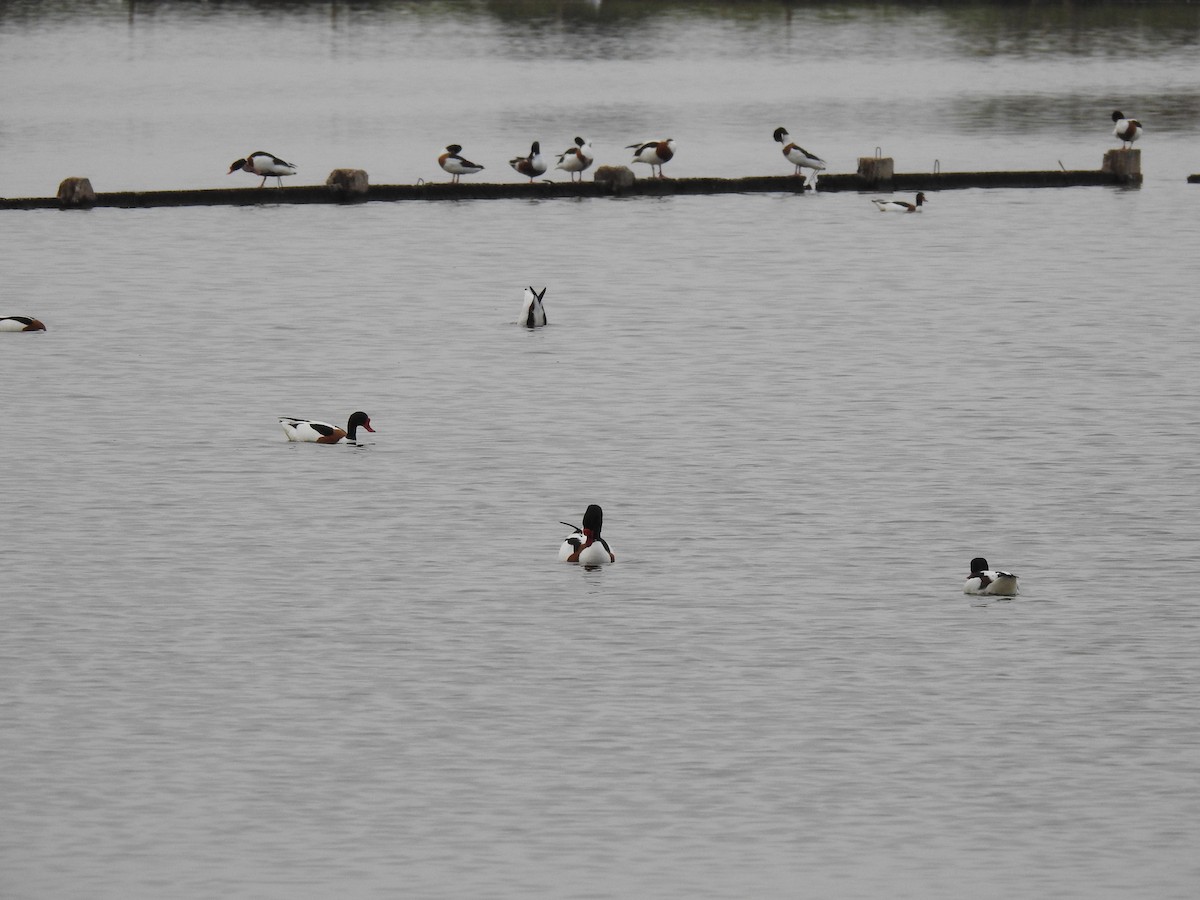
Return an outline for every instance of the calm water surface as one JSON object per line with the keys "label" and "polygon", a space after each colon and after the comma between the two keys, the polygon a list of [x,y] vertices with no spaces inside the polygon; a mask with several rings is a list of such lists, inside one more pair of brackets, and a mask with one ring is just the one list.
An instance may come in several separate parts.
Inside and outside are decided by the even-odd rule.
{"label": "calm water surface", "polygon": [[[4,214],[3,313],[38,315],[48,333],[0,336],[7,427],[0,436],[9,481],[3,504],[0,892],[5,898],[632,897],[1190,897],[1197,879],[1199,623],[1191,582],[1197,535],[1195,207],[1184,178],[1196,125],[1170,121],[1145,147],[1143,189],[940,192],[921,216],[879,216],[863,194]],[[787,80],[765,78],[803,40],[827,94],[872,95],[879,118],[813,140],[844,172],[886,132],[924,158],[961,156],[980,166],[1095,165],[1108,145],[1108,94],[1052,134],[1048,117],[1017,136],[966,110],[971,92],[1001,108],[1039,82],[1049,110],[1073,109],[1092,75],[1143,103],[1185,54],[1161,33],[1145,68],[1110,59],[1101,28],[1082,53],[1011,40],[1004,18],[968,35],[937,15],[756,14],[731,22],[669,9],[602,44],[606,20],[520,21],[433,4],[404,6],[364,28],[314,12],[284,20],[242,11],[45,21],[0,17],[5,75],[25,73],[27,90],[0,134],[6,195],[49,193],[64,174],[90,174],[99,189],[224,185],[225,160],[258,145],[304,158],[313,182],[360,150],[375,182],[439,176],[425,157],[469,128],[500,180],[531,129],[513,110],[569,139],[593,121],[614,147],[656,132],[665,109],[690,141],[679,175],[778,171],[772,127],[807,118]],[[657,73],[628,100],[588,86],[573,106],[554,77],[540,99],[511,96],[520,47],[549,35],[551,74],[576,64],[613,78],[631,62]],[[555,563],[557,543],[589,502],[601,502],[618,565],[591,572]],[[379,430],[361,447],[287,444],[276,415],[341,419],[362,407]],[[410,71],[395,108],[429,113],[434,125],[379,147],[406,127],[325,109],[340,94],[378,112],[380,71]],[[301,86],[287,102],[224,91],[254,46]],[[1021,574],[1023,595],[1008,601],[963,596],[966,562],[977,554]],[[948,71],[979,78],[974,87],[930,89],[936,139],[909,130],[914,97]],[[94,39],[42,90],[37,53],[66,34]],[[531,333],[515,325],[523,285],[545,286],[551,326]],[[118,40],[102,69],[110,85],[150,83],[153,103],[136,114],[86,69]],[[874,50],[886,35],[925,39],[893,80]],[[430,67],[470,57],[475,89],[456,93]],[[63,91],[94,96],[82,123],[52,110]],[[720,85],[711,104],[678,74],[690,66]],[[30,154],[27,139],[58,130],[64,153]],[[171,145],[186,158],[176,174],[151,163]],[[664,63],[638,42],[673,34]],[[814,113],[850,123],[814,90]],[[100,143],[86,116],[112,123]]]}

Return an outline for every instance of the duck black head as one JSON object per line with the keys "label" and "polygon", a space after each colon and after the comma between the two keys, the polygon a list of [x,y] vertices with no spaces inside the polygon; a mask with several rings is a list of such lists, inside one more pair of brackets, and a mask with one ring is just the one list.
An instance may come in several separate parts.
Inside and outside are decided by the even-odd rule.
{"label": "duck black head", "polygon": [[583,517],[583,528],[590,531],[597,536],[600,534],[602,528],[603,514],[601,506],[596,504],[592,504],[587,507]]}
{"label": "duck black head", "polygon": [[981,557],[972,559],[971,564],[971,574],[977,574],[988,570],[989,566],[987,560]]}
{"label": "duck black head", "polygon": [[358,428],[364,428],[366,431],[374,433],[375,429],[371,425],[369,416],[364,411],[356,411],[350,417],[348,421],[347,432],[348,436],[353,439]]}
{"label": "duck black head", "polygon": [[786,129],[781,126],[774,131],[774,139],[778,142],[785,143],[789,135]]}
{"label": "duck black head", "polygon": [[231,165],[228,174],[232,174],[233,172],[242,170],[246,165],[248,161],[244,158],[234,161]]}
{"label": "duck black head", "polygon": [[1117,122],[1125,118],[1124,114],[1120,111],[1114,111],[1111,117],[1113,122]]}
{"label": "duck black head", "polygon": [[456,144],[450,144],[452,145],[447,145],[445,149],[452,154],[457,154],[461,152],[463,146]]}

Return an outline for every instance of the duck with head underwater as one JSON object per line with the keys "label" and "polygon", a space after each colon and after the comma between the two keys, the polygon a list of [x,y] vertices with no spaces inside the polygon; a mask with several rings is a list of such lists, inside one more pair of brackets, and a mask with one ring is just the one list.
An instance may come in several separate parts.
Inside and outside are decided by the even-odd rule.
{"label": "duck with head underwater", "polygon": [[596,566],[615,562],[615,557],[608,544],[601,536],[603,517],[602,508],[596,504],[590,504],[584,514],[582,528],[564,522],[560,523],[574,528],[575,532],[564,540],[559,550],[559,560],[587,566]]}
{"label": "duck with head underwater", "polygon": [[543,299],[547,289],[543,288],[540,293],[530,286],[525,289],[521,317],[521,323],[526,327],[531,329],[548,324],[543,303]]}

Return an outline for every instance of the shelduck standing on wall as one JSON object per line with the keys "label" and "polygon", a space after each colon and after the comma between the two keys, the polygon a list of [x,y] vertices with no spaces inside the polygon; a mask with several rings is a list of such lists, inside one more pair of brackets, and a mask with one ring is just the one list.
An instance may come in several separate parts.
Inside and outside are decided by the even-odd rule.
{"label": "shelduck standing on wall", "polygon": [[345,438],[350,442],[357,440],[357,431],[360,426],[372,434],[375,430],[371,425],[369,416],[365,412],[357,411],[350,416],[345,430],[324,422],[287,417],[279,417],[279,422],[289,441],[304,442],[314,442],[324,444],[335,444]]}
{"label": "shelduck standing on wall", "polygon": [[574,141],[576,146],[569,148],[559,155],[556,169],[567,171],[570,175],[572,181],[576,180],[576,174],[580,175],[578,180],[582,181],[582,172],[589,168],[594,160],[594,154],[590,142],[586,141],[581,137],[576,137]]}
{"label": "shelduck standing on wall", "polygon": [[674,139],[669,138],[665,140],[644,142],[639,144],[628,145],[627,149],[635,150],[632,162],[648,164],[651,168],[652,177],[654,174],[654,168],[658,168],[657,177],[664,178],[662,171],[662,166],[673,158],[675,151]]}
{"label": "shelduck standing on wall", "polygon": [[34,318],[22,316],[0,316],[0,332],[22,332],[45,331],[47,327],[39,320]]}
{"label": "shelduck standing on wall", "polygon": [[909,203],[904,201],[875,199],[872,201],[881,212],[902,212],[907,213],[920,212],[926,198],[923,192],[918,192],[915,197],[915,203]]}
{"label": "shelduck standing on wall", "polygon": [[510,160],[509,164],[516,172],[529,178],[532,184],[533,179],[545,173],[547,169],[547,164],[540,152],[540,142],[533,141],[530,152],[527,157],[517,157]]}
{"label": "shelduck standing on wall", "polygon": [[541,292],[536,292],[531,286],[525,288],[521,319],[521,323],[528,328],[542,327],[548,323],[543,304],[543,299],[547,288],[543,288]]}
{"label": "shelduck standing on wall", "polygon": [[601,536],[603,517],[602,509],[599,505],[593,504],[588,506],[583,518],[583,528],[564,522],[560,523],[574,528],[574,533],[564,540],[559,550],[559,560],[587,566],[596,566],[615,562],[615,557],[608,544]]}
{"label": "shelduck standing on wall", "polygon": [[826,166],[825,161],[796,144],[790,141],[790,137],[786,129],[779,127],[774,131],[774,139],[783,145],[782,152],[785,158],[795,166],[795,175],[800,176],[802,168],[808,168],[812,170],[810,175],[806,178],[805,186],[815,189],[819,172],[825,170]]}
{"label": "shelduck standing on wall", "polygon": [[282,176],[291,176],[297,173],[297,167],[264,151],[256,151],[244,159],[240,159],[231,164],[228,174],[241,170],[263,177],[259,187],[263,188],[268,177],[275,177],[277,181],[277,186],[282,187]]}
{"label": "shelduck standing on wall", "polygon": [[452,183],[459,183],[461,174],[476,174],[485,168],[467,160],[460,155],[462,149],[461,145],[453,144],[446,146],[445,151],[438,158],[439,166],[452,175]]}
{"label": "shelduck standing on wall", "polygon": [[979,594],[1005,596],[1012,596],[1019,593],[1017,586],[1017,576],[1011,573],[989,569],[988,563],[985,558],[974,558],[971,562],[971,572],[964,585],[964,594]]}
{"label": "shelduck standing on wall", "polygon": [[1130,146],[1142,135],[1142,125],[1137,119],[1127,119],[1121,111],[1114,111],[1111,118],[1114,123],[1113,135],[1123,142],[1122,147]]}

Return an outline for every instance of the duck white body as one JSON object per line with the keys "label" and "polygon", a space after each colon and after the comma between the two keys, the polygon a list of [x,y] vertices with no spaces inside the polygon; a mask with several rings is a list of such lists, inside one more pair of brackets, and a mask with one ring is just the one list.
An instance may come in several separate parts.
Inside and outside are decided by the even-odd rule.
{"label": "duck white body", "polygon": [[326,444],[336,444],[346,437],[351,443],[357,439],[357,430],[361,427],[370,432],[375,432],[366,413],[359,411],[350,416],[345,429],[324,422],[288,417],[279,417],[279,422],[288,440],[296,442],[312,442]]}
{"label": "duck white body", "polygon": [[1126,118],[1122,112],[1114,111],[1111,118],[1114,123],[1113,135],[1123,142],[1123,149],[1126,145],[1130,146],[1142,135],[1142,126],[1138,120]]}
{"label": "duck white body", "polygon": [[795,175],[800,176],[804,167],[812,170],[805,182],[806,187],[816,188],[818,172],[826,170],[825,161],[796,144],[790,141],[790,137],[786,129],[779,127],[774,133],[775,140],[783,145],[782,150],[783,156],[795,166]]}
{"label": "duck white body", "polygon": [[245,158],[235,161],[231,166],[228,174],[241,170],[263,177],[259,187],[263,187],[268,177],[276,177],[278,187],[282,187],[282,177],[297,174],[297,167],[264,151],[256,151]]}
{"label": "duck white body", "polygon": [[899,212],[908,213],[921,212],[922,205],[926,202],[926,198],[922,191],[916,194],[914,203],[909,203],[904,201],[875,199],[872,201],[881,212]]}
{"label": "duck white body", "polygon": [[586,141],[581,137],[575,137],[576,146],[568,149],[558,156],[556,169],[567,171],[570,175],[572,181],[577,180],[575,176],[580,175],[578,180],[582,180],[582,172],[589,168],[594,160],[594,154],[590,142]]}
{"label": "duck white body", "polygon": [[547,163],[540,153],[540,142],[533,141],[530,152],[527,157],[517,157],[510,160],[509,164],[516,172],[529,178],[532,184],[533,179],[547,172]]}
{"label": "duck white body", "polygon": [[521,323],[528,329],[547,325],[547,319],[543,304],[544,295],[547,289],[545,287],[539,294],[530,286],[525,289],[521,318]]}
{"label": "duck white body", "polygon": [[971,573],[966,580],[963,591],[967,594],[980,595],[1013,596],[1019,593],[1017,585],[1018,575],[998,570],[989,569],[987,560],[983,558],[974,558],[971,564]]}
{"label": "duck white body", "polygon": [[45,331],[47,327],[39,320],[34,318],[22,316],[0,316],[0,332],[16,332]]}
{"label": "duck white body", "polygon": [[568,536],[560,546],[558,557],[559,561],[576,563],[587,567],[603,565],[615,562],[615,556],[608,544],[600,535],[603,515],[601,507],[593,503],[585,511],[582,528],[565,522],[561,523],[574,528],[574,533]]}
{"label": "duck white body", "polygon": [[673,158],[675,151],[674,140],[669,138],[665,140],[651,141],[627,146],[627,149],[634,149],[633,163],[643,163],[650,166],[652,177],[656,173],[653,171],[657,168],[657,178],[664,178],[662,171],[662,166]]}
{"label": "duck white body", "polygon": [[475,164],[467,160],[460,155],[462,149],[461,145],[451,144],[446,147],[444,152],[438,158],[439,166],[452,175],[451,183],[459,183],[462,174],[475,174],[483,170],[483,166]]}

